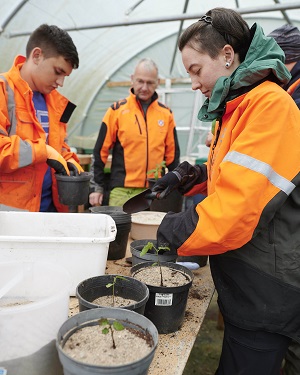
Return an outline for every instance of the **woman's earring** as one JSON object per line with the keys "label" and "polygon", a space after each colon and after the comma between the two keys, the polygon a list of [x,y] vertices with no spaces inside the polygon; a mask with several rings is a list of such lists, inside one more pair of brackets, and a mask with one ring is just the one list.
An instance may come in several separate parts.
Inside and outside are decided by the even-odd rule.
{"label": "woman's earring", "polygon": [[228,68],[230,67],[230,63],[228,62],[226,62],[225,67]]}

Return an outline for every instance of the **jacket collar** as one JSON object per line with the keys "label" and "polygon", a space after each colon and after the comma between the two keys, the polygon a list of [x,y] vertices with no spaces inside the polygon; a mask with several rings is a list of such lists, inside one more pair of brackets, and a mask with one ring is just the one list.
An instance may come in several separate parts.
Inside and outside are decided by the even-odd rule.
{"label": "jacket collar", "polygon": [[249,91],[256,86],[268,79],[275,81],[281,85],[285,84],[289,81],[291,76],[284,64],[284,53],[273,38],[265,36],[260,25],[254,24],[251,29],[252,36],[252,41],[244,61],[238,67],[229,77],[220,77],[217,81],[212,92],[211,98],[206,100],[199,112],[198,116],[199,120],[208,122],[213,120],[222,116],[227,101],[231,100],[242,94]]}

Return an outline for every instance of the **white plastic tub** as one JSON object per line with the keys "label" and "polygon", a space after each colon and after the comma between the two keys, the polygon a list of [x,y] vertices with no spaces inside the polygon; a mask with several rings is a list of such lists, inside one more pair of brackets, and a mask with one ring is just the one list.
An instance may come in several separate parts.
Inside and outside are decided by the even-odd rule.
{"label": "white plastic tub", "polygon": [[[59,328],[68,317],[70,280],[68,272],[61,266],[43,262],[0,262],[0,293],[6,289],[6,293],[0,298],[0,366],[6,369],[8,375],[62,375],[62,370],[55,347],[55,339]],[[10,284],[11,288],[3,288]]]}
{"label": "white plastic tub", "polygon": [[90,277],[104,274],[105,272],[109,243],[115,240],[116,232],[116,226],[114,220],[108,215],[93,215],[89,213],[46,213],[24,212],[0,212],[0,261],[26,260],[33,261],[31,260],[47,261],[64,266],[70,274],[71,278],[71,283],[70,294],[75,295],[77,285],[82,281]]}

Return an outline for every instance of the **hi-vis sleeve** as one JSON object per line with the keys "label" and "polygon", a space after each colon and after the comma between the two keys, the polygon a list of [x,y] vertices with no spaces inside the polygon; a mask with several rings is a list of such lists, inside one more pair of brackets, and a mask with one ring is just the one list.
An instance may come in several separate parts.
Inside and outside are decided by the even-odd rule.
{"label": "hi-vis sleeve", "polygon": [[218,254],[237,249],[245,244],[272,220],[277,210],[286,203],[287,198],[292,194],[299,194],[296,188],[300,167],[300,117],[299,110],[287,93],[274,83],[265,82],[248,93],[235,99],[227,104],[214,154],[209,156],[208,169],[208,196],[202,202],[186,211],[178,214],[168,213],[165,217],[158,231],[158,241],[170,244],[172,248],[177,250],[179,255],[209,255]]}

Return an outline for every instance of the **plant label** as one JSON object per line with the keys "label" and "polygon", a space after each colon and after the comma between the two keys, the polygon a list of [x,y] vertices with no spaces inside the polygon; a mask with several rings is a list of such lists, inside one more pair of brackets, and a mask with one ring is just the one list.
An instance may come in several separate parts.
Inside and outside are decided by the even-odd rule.
{"label": "plant label", "polygon": [[173,297],[173,293],[156,293],[155,296],[155,305],[160,306],[170,306],[172,305]]}

